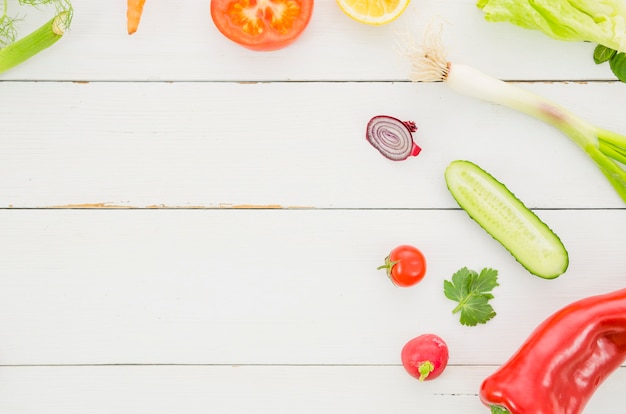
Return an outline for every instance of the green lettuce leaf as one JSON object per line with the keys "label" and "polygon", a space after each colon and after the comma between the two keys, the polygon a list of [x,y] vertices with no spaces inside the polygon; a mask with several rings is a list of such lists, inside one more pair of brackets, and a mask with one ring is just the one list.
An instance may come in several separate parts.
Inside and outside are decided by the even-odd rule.
{"label": "green lettuce leaf", "polygon": [[493,22],[508,22],[527,29],[539,30],[551,37],[559,40],[572,41],[587,41],[602,45],[620,52],[626,52],[626,3],[622,0],[478,0],[477,5],[485,14],[485,20]]}

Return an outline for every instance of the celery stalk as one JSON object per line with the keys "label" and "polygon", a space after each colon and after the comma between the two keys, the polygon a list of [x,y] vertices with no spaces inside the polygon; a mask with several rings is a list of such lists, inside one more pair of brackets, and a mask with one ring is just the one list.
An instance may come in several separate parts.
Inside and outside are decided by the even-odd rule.
{"label": "celery stalk", "polygon": [[61,12],[32,33],[0,50],[0,73],[12,68],[22,63],[55,43],[62,37],[65,32],[65,26],[63,22],[68,12]]}
{"label": "celery stalk", "polygon": [[56,9],[56,15],[47,22],[33,32],[22,38],[16,41],[17,35],[17,31],[15,26],[17,19],[7,15],[7,0],[4,0],[0,18],[0,73],[10,69],[20,64],[56,43],[65,33],[69,27],[72,19],[73,11],[70,0],[19,0],[20,4],[33,6],[35,7],[46,4],[53,4]]}

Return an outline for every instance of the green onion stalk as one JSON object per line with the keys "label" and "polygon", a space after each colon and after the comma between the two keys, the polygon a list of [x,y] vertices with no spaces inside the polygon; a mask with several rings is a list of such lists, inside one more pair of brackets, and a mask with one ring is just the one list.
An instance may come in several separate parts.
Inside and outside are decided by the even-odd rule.
{"label": "green onion stalk", "polygon": [[3,4],[2,15],[0,15],[0,73],[8,70],[20,64],[56,43],[66,32],[70,26],[73,15],[73,9],[69,0],[20,0],[20,4],[36,6],[50,4],[54,4],[56,9],[55,16],[40,27],[31,33],[16,41],[17,35],[16,23],[18,19],[9,16],[7,12],[7,0],[3,0]]}
{"label": "green onion stalk", "polygon": [[539,95],[517,86],[495,78],[469,66],[448,61],[439,33],[430,30],[425,34],[424,44],[420,46],[416,45],[408,37],[403,45],[402,52],[410,59],[412,66],[410,80],[417,82],[425,82],[442,81],[457,93],[508,107],[531,116],[553,126],[565,134],[584,150],[600,169],[624,202],[626,202],[626,172],[623,168],[626,163],[626,136],[593,125],[563,107]]}

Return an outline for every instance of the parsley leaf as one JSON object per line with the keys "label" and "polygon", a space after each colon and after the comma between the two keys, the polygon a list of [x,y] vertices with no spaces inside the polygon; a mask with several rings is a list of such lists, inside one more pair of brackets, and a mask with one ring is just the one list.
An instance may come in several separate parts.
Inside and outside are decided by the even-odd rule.
{"label": "parsley leaf", "polygon": [[485,268],[481,270],[480,274],[465,267],[455,272],[452,276],[451,281],[444,280],[444,293],[447,298],[459,303],[456,308],[451,312],[455,313],[460,312],[460,323],[467,326],[472,326],[485,323],[496,315],[495,311],[488,301],[495,298],[490,292],[499,285],[497,281],[497,270],[489,268]]}

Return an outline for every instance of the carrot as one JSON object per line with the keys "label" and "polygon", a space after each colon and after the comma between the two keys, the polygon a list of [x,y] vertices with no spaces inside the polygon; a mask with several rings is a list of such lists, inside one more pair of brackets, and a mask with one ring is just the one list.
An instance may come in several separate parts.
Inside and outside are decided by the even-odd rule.
{"label": "carrot", "polygon": [[137,31],[142,14],[144,6],[146,0],[127,0],[127,26],[128,34],[131,35]]}

